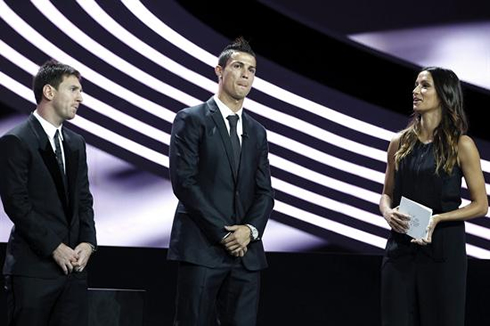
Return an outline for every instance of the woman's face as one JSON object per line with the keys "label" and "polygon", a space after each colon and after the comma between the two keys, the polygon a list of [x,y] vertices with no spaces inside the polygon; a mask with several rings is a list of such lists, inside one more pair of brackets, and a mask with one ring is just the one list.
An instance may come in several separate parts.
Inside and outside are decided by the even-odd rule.
{"label": "woman's face", "polygon": [[441,108],[441,104],[435,88],[433,79],[431,74],[427,71],[423,71],[419,73],[419,74],[415,82],[415,87],[413,90],[413,110],[421,114],[426,112],[438,110]]}

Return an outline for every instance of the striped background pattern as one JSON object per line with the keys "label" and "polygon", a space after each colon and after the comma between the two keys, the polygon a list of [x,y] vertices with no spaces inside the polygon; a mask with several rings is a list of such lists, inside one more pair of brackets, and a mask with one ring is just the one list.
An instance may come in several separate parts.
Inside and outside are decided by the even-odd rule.
{"label": "striped background pattern", "polygon": [[[168,149],[172,122],[176,112],[184,107],[195,105],[209,98],[218,89],[213,69],[217,62],[216,54],[228,43],[223,37],[200,23],[172,1],[162,2],[124,0],[120,2],[101,2],[82,0],[75,2],[37,0],[31,1],[0,1],[0,99],[24,113],[32,110],[34,99],[31,89],[32,77],[45,60],[54,58],[79,70],[83,76],[84,104],[70,127],[84,136],[89,143],[144,169],[165,177],[168,173]],[[260,57],[254,88],[245,103],[245,109],[268,129],[270,160],[276,197],[273,219],[326,238],[346,250],[370,253],[381,253],[389,233],[387,224],[377,211],[383,181],[388,141],[407,123],[407,118],[340,93],[282,68]],[[488,216],[466,222],[468,255],[479,258],[490,258],[490,224]],[[490,147],[488,142],[477,140],[482,158],[481,162],[487,181],[490,174]],[[462,190],[464,205],[468,203],[468,192],[465,185]],[[407,94],[404,106],[411,107],[411,94]]]}

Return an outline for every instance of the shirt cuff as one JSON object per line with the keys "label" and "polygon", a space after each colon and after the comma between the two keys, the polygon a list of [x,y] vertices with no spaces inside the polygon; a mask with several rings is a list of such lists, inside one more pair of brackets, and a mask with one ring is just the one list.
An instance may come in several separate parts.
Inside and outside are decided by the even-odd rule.
{"label": "shirt cuff", "polygon": [[249,227],[251,234],[251,240],[254,241],[259,240],[259,234],[258,230],[254,226],[250,224],[246,224],[247,227]]}

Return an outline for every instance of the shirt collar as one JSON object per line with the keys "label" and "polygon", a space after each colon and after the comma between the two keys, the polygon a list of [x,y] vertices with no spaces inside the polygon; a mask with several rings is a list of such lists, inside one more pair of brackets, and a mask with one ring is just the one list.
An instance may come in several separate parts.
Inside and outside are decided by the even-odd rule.
{"label": "shirt collar", "polygon": [[217,95],[214,95],[213,98],[217,105],[224,119],[226,120],[226,119],[229,115],[233,115],[235,114],[239,116],[239,121],[241,121],[242,117],[243,110],[243,106],[236,112],[234,112],[219,99]]}
{"label": "shirt collar", "polygon": [[45,132],[50,140],[54,138],[56,131],[59,130],[59,134],[61,139],[63,142],[62,125],[61,125],[57,128],[49,122],[46,120],[35,110],[33,114],[37,119],[40,123]]}

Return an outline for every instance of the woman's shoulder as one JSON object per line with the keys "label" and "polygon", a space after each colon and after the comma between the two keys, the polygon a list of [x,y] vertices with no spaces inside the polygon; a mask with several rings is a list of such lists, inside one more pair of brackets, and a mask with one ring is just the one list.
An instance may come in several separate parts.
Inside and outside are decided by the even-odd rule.
{"label": "woman's shoulder", "polygon": [[458,156],[459,160],[472,157],[477,158],[479,158],[479,155],[478,150],[475,143],[472,138],[466,135],[461,135],[458,141]]}
{"label": "woman's shoulder", "polygon": [[390,145],[395,147],[398,148],[400,144],[402,137],[404,134],[406,130],[403,130],[396,133],[395,133],[390,142]]}
{"label": "woman's shoulder", "polygon": [[476,146],[472,138],[467,135],[462,135],[459,137],[458,144],[458,150],[460,151],[464,151],[476,149]]}
{"label": "woman's shoulder", "polygon": [[469,145],[474,145],[474,141],[473,140],[470,136],[466,135],[461,135],[458,140],[458,145],[464,145],[462,146]]}

